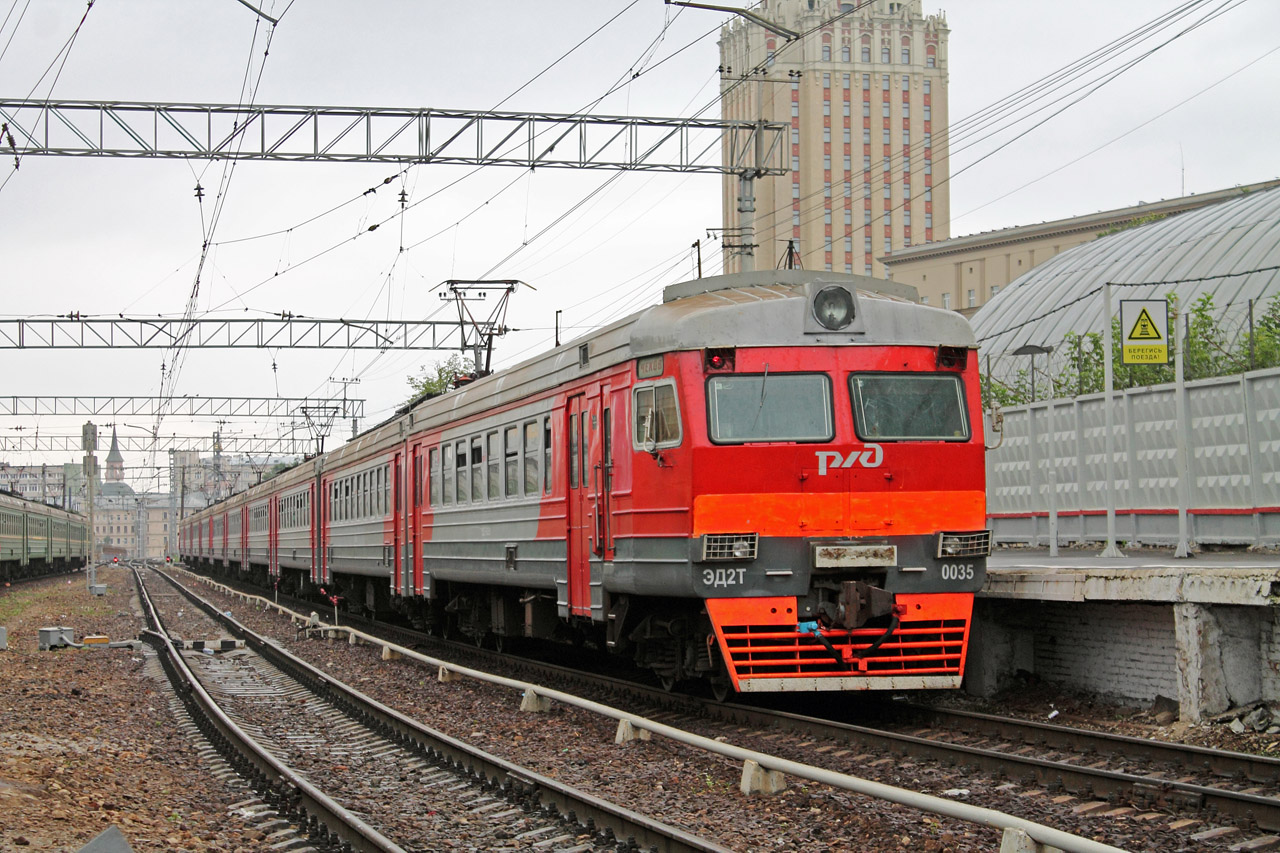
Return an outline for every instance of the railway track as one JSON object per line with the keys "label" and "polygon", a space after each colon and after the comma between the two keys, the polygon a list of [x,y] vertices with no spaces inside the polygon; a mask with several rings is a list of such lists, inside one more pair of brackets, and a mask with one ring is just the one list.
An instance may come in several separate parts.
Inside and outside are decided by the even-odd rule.
{"label": "railway track", "polygon": [[[267,771],[255,770],[270,802],[285,821],[301,825],[314,845],[346,845],[362,850],[439,849],[461,843],[471,849],[532,849],[567,852],[603,850],[720,851],[724,848],[498,758],[430,729],[376,702],[277,648],[273,643],[237,626],[247,647],[217,655],[196,654],[199,680],[237,730],[276,763]],[[209,607],[207,616],[225,630],[229,621]],[[200,605],[194,597],[181,611],[191,621],[185,611]],[[282,791],[278,780],[288,779],[289,791]]]}
{"label": "railway track", "polygon": [[[1280,830],[1280,761],[1271,758],[1121,736],[995,716],[932,709],[901,702],[891,703],[894,723],[872,727],[830,714],[826,718],[666,693],[658,688],[452,643],[401,628],[381,628],[365,622],[359,628],[404,646],[426,648],[433,654],[464,654],[462,665],[495,669],[521,679],[627,696],[630,703],[655,708],[662,721],[680,727],[705,726],[708,719],[736,728],[738,738],[770,738],[769,748],[792,759],[848,774],[865,775],[876,767],[933,763],[957,780],[985,777],[1023,797],[1061,803],[1078,813],[1136,822],[1149,827],[1172,827],[1202,846],[1189,849],[1218,849],[1211,841],[1252,842],[1250,849],[1272,849],[1280,840],[1268,834]],[[343,613],[345,622],[362,621]]]}

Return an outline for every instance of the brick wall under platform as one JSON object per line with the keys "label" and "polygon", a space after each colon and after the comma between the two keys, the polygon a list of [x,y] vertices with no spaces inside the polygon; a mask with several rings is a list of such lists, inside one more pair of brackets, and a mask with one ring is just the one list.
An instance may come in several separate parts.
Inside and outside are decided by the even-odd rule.
{"label": "brick wall under platform", "polygon": [[[1028,600],[979,599],[975,637],[966,672],[966,689],[981,695],[991,695],[1028,677],[1144,703],[1159,695],[1175,698],[1180,695],[1173,608],[1168,604],[1092,602],[1044,602]],[[1280,673],[1271,673],[1280,686]]]}

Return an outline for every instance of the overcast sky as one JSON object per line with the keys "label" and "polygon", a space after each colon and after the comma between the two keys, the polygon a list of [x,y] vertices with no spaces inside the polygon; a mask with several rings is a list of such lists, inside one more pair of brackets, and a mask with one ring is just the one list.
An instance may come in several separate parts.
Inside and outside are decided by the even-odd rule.
{"label": "overcast sky", "polygon": [[[157,161],[26,157],[16,173],[8,155],[0,163],[0,254],[6,319],[65,313],[181,316],[191,293],[205,238],[213,242],[200,278],[198,309],[209,316],[263,317],[275,312],[354,319],[444,319],[435,288],[448,278],[517,278],[533,286],[514,295],[506,321],[518,329],[497,344],[499,367],[550,345],[556,309],[569,337],[657,300],[662,286],[692,276],[690,244],[720,222],[720,178],[627,172],[545,234],[541,232],[612,177],[609,173],[421,166],[399,175],[395,166]],[[664,6],[661,0],[449,3],[396,0],[263,0],[256,4],[281,21],[273,31],[237,0],[96,0],[86,17],[84,0],[0,0],[0,97],[236,104],[248,84],[257,104],[436,107],[564,112],[580,111],[638,71],[645,71],[591,111],[642,116],[716,115],[719,13]],[[958,235],[1081,214],[1277,177],[1279,46],[1280,2],[1228,0],[1203,6],[1224,14],[1157,52],[1042,126],[1011,142],[1013,132],[953,150],[952,235]],[[950,110],[953,124],[1180,4],[1170,0],[1079,0],[1070,4],[1001,0],[965,0],[943,8],[925,0],[925,13],[945,11],[950,29]],[[367,400],[365,426],[386,417],[406,396],[405,376],[446,353],[208,350],[188,354],[177,393],[206,396],[309,396],[342,393],[328,378],[360,377],[351,393]],[[163,351],[8,351],[0,352],[1,395],[148,395],[159,393]],[[19,427],[54,434],[77,433],[85,417],[0,420],[0,435]],[[162,434],[207,435],[217,425],[167,418]],[[17,464],[70,461],[79,454],[21,454],[3,458]],[[223,432],[261,435],[266,426],[232,421]],[[617,15],[616,20],[536,80],[528,82]],[[145,433],[150,420],[120,422],[121,433]],[[720,263],[713,242],[703,252],[708,271]],[[226,187],[221,217],[211,226],[219,186]],[[416,206],[398,218],[400,191]],[[70,52],[60,52],[85,16]]]}

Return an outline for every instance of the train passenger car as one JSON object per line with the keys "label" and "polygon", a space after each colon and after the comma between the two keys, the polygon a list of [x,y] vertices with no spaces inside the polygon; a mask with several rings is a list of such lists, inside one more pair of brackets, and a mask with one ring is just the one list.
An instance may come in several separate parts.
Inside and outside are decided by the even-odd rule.
{"label": "train passenger car", "polygon": [[85,566],[87,551],[87,526],[84,518],[80,515],[10,494],[0,494],[0,581],[16,580]]}
{"label": "train passenger car", "polygon": [[[967,653],[973,594],[982,584],[991,541],[985,525],[982,419],[974,338],[964,317],[911,303],[908,288],[859,276],[776,271],[697,280],[668,288],[662,303],[515,367],[422,402],[343,447],[238,497],[243,506],[280,506],[281,499],[310,493],[310,554],[303,545],[282,580],[305,589],[321,585],[351,606],[376,611],[396,608],[414,621],[483,640],[519,636],[590,641],[656,672],[665,683],[703,677],[719,692],[958,687]],[[269,551],[251,561],[280,573],[269,546],[279,509],[264,520]]]}

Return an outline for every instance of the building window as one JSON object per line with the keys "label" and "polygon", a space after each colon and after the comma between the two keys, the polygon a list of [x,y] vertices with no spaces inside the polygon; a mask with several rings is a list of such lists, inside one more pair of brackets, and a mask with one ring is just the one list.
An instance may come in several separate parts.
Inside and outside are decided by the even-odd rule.
{"label": "building window", "polygon": [[884,243],[884,253],[887,254],[891,253],[892,250],[890,238],[885,238]]}
{"label": "building window", "polygon": [[951,293],[943,293],[942,296],[942,307],[946,309],[951,309]]}
{"label": "building window", "polygon": [[872,224],[872,214],[870,210],[864,210],[864,225],[869,226]]}
{"label": "building window", "polygon": [[792,117],[799,117],[800,111],[799,103],[794,101],[791,105],[791,113]]}
{"label": "building window", "polygon": [[862,74],[862,87],[865,91],[870,89],[870,74]]}
{"label": "building window", "polygon": [[973,289],[968,289],[967,294],[967,307],[976,307],[976,291]]}
{"label": "building window", "polygon": [[864,171],[869,171],[871,166],[871,160],[870,155],[864,155],[863,160],[863,167]]}
{"label": "building window", "polygon": [[932,213],[925,213],[925,228],[932,228],[933,223],[932,222]]}
{"label": "building window", "polygon": [[828,144],[831,140],[831,131],[830,127],[824,127],[823,132],[823,142]]}
{"label": "building window", "polygon": [[904,100],[902,103],[902,107],[901,112],[904,119],[909,117],[909,102]]}
{"label": "building window", "polygon": [[800,168],[800,159],[797,155],[793,155],[792,160],[792,172],[798,172]]}
{"label": "building window", "polygon": [[866,62],[871,62],[870,57],[871,51],[869,46],[865,45],[861,47],[861,61]]}
{"label": "building window", "polygon": [[851,274],[853,270],[851,262],[846,262],[845,267],[845,273]]}
{"label": "building window", "polygon": [[846,235],[844,238],[844,252],[847,254],[851,254],[853,250],[852,236]]}
{"label": "building window", "polygon": [[829,199],[831,196],[831,182],[824,182],[824,197]]}
{"label": "building window", "polygon": [[852,195],[852,185],[850,181],[843,181],[843,198],[850,198]]}
{"label": "building window", "polygon": [[824,73],[822,78],[823,82],[823,89],[829,89],[831,84],[831,73]]}
{"label": "building window", "polygon": [[910,50],[907,48],[903,48],[901,51],[901,63],[905,65],[910,64]]}
{"label": "building window", "polygon": [[848,145],[851,141],[851,130],[848,126],[843,129],[843,142]]}
{"label": "building window", "polygon": [[862,107],[862,111],[863,117],[870,117],[871,112],[869,102],[864,101]]}
{"label": "building window", "polygon": [[843,170],[847,173],[851,171],[851,157],[848,153],[843,156]]}
{"label": "building window", "polygon": [[924,134],[924,148],[931,148],[931,132],[927,131]]}
{"label": "building window", "polygon": [[908,75],[903,75],[901,78],[901,87],[903,92],[909,91],[910,85],[910,79]]}
{"label": "building window", "polygon": [[864,239],[864,251],[868,253],[871,251],[871,237],[867,235]]}
{"label": "building window", "polygon": [[931,93],[931,82],[928,78],[923,81],[923,93],[927,95]]}
{"label": "building window", "polygon": [[891,192],[892,188],[891,185],[886,184],[883,188],[883,197],[886,201],[891,199]]}
{"label": "building window", "polygon": [[887,101],[882,104],[882,117],[886,118],[890,117],[890,105]]}
{"label": "building window", "polygon": [[791,135],[791,140],[792,144],[799,144],[799,133],[800,133],[798,128],[792,128]]}
{"label": "building window", "polygon": [[924,162],[924,173],[931,176],[932,172],[931,160],[927,158]]}
{"label": "building window", "polygon": [[832,239],[830,236],[826,236],[824,242],[824,251],[828,253],[832,252]]}
{"label": "building window", "polygon": [[823,104],[823,116],[830,116],[831,112],[831,104],[829,99],[824,99]]}
{"label": "building window", "polygon": [[832,215],[830,210],[826,210],[824,213],[824,225],[832,225]]}
{"label": "building window", "polygon": [[889,64],[891,60],[890,53],[890,48],[887,46],[883,46],[881,52],[881,62],[885,64]]}
{"label": "building window", "polygon": [[926,186],[924,194],[924,199],[927,203],[932,201],[931,187]]}
{"label": "building window", "polygon": [[821,51],[821,57],[822,61],[831,61],[831,46],[828,44],[823,44]]}
{"label": "building window", "polygon": [[799,227],[801,223],[800,222],[800,214],[798,210],[793,210],[792,215],[792,223],[793,227]]}
{"label": "building window", "polygon": [[993,298],[1000,290],[1001,285],[991,285],[991,294]]}
{"label": "building window", "polygon": [[845,72],[842,76],[843,89],[849,89],[851,84],[851,74]]}
{"label": "building window", "polygon": [[870,277],[873,273],[873,267],[871,263],[866,263],[864,269],[864,274]]}
{"label": "building window", "polygon": [[852,224],[852,211],[847,208],[844,212],[844,223],[847,228],[851,228]]}
{"label": "building window", "polygon": [[766,57],[766,65],[772,66],[775,61],[775,50],[769,50]]}
{"label": "building window", "polygon": [[800,184],[797,182],[793,182],[792,187],[792,199],[800,199]]}
{"label": "building window", "polygon": [[889,75],[882,75],[882,91],[888,91],[890,87],[890,79]]}
{"label": "building window", "polygon": [[925,121],[931,121],[931,106],[927,104],[923,108],[923,117]]}
{"label": "building window", "polygon": [[864,127],[863,132],[863,144],[870,144],[871,140],[870,131],[870,127]]}
{"label": "building window", "polygon": [[846,100],[843,104],[843,114],[846,118],[851,116],[851,104]]}
{"label": "building window", "polygon": [[910,132],[908,127],[904,126],[903,131],[903,146],[909,146],[910,142]]}
{"label": "building window", "polygon": [[909,210],[903,210],[903,223],[904,227],[910,227],[911,223],[911,214]]}
{"label": "building window", "polygon": [[847,44],[841,48],[841,61],[846,62],[851,61],[851,49]]}
{"label": "building window", "polygon": [[885,127],[882,131],[882,142],[886,145],[890,144],[890,129]]}

